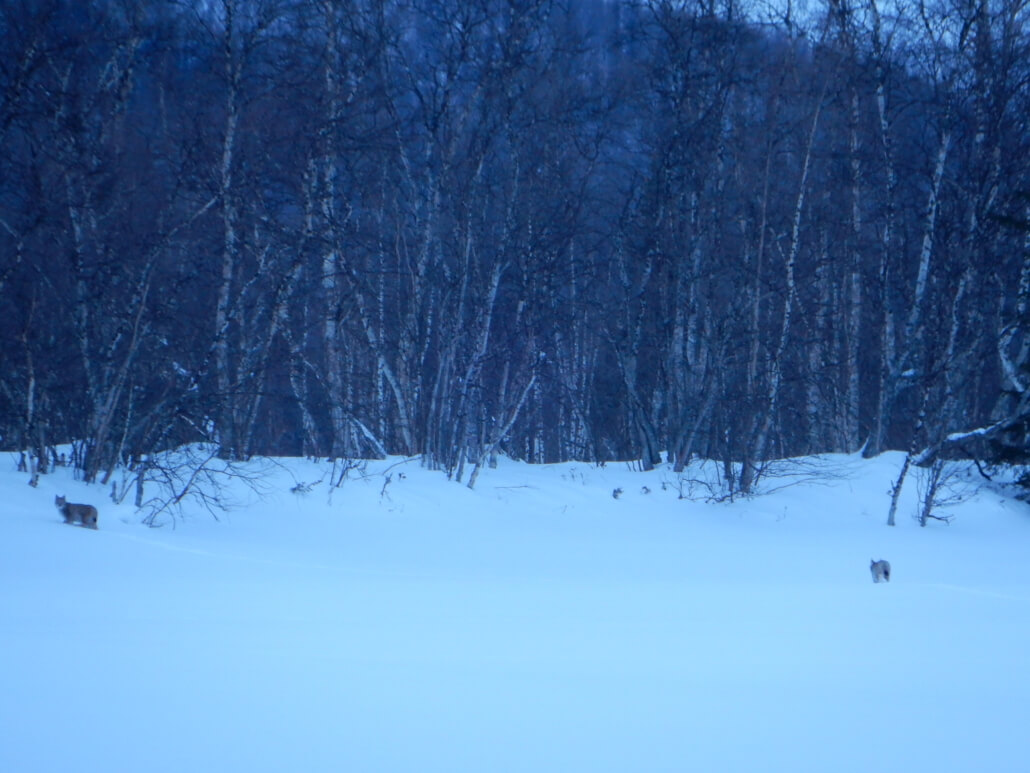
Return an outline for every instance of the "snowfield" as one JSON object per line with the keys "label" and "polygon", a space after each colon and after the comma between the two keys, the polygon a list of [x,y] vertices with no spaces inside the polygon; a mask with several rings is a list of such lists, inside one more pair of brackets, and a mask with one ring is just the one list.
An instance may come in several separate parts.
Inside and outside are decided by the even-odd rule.
{"label": "snowfield", "polygon": [[[239,506],[215,519],[196,504],[162,528],[147,528],[129,505],[113,505],[103,487],[78,484],[64,468],[30,488],[11,455],[0,456],[3,531],[0,548],[0,771],[19,773],[294,771],[623,771],[1027,771],[1026,727],[1030,703],[1030,507],[984,486],[949,511],[954,521],[917,527],[915,479],[907,481],[896,528],[885,527],[890,485],[902,458],[888,454],[871,461],[843,455],[805,461],[803,480],[763,496],[723,504],[680,499],[678,478],[668,467],[642,474],[624,464],[532,466],[503,460],[470,490],[408,460],[375,461],[331,490],[325,465],[303,460],[264,461],[261,495],[237,485],[231,492]],[[100,508],[99,532],[64,525],[52,503],[56,493]],[[873,558],[892,562],[891,583],[872,584],[868,566]]]}

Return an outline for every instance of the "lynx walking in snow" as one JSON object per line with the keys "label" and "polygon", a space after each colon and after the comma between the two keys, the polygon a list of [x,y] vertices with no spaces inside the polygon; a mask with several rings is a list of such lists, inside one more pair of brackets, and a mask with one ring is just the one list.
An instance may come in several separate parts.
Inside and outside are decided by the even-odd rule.
{"label": "lynx walking in snow", "polygon": [[870,569],[874,583],[878,583],[882,580],[889,582],[891,569],[888,561],[884,560],[875,561],[871,560]]}
{"label": "lynx walking in snow", "polygon": [[97,529],[98,517],[98,511],[93,505],[83,504],[68,503],[64,496],[55,496],[55,505],[63,516],[66,524],[73,524],[77,521],[84,527],[93,529]]}

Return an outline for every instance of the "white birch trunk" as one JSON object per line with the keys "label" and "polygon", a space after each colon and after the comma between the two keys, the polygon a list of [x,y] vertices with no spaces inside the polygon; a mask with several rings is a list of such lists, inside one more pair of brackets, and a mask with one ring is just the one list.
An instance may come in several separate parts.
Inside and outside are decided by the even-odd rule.
{"label": "white birch trunk", "polygon": [[800,250],[801,224],[807,192],[807,183],[816,133],[821,115],[822,103],[826,87],[818,98],[806,144],[792,224],[791,241],[784,268],[784,303],[782,312],[779,339],[770,363],[770,373],[763,418],[755,440],[749,460],[745,461],[741,473],[740,484],[742,492],[749,493],[755,481],[757,465],[764,461],[772,425],[779,407],[783,374],[783,360],[790,340],[796,294],[796,262]]}
{"label": "white birch trunk", "polygon": [[346,455],[345,448],[347,425],[344,405],[345,397],[344,354],[340,338],[340,331],[338,322],[340,297],[337,279],[339,268],[338,253],[334,250],[330,250],[324,254],[322,264],[322,287],[327,303],[323,324],[323,338],[325,353],[326,384],[329,398],[330,427],[332,435],[330,454],[333,458],[342,458]]}
{"label": "white birch trunk", "polygon": [[845,405],[844,450],[849,453],[856,450],[860,441],[860,414],[861,398],[860,367],[859,363],[863,308],[861,263],[862,259],[862,169],[859,154],[859,143],[858,126],[860,119],[858,92],[853,89],[851,97],[850,124],[851,184],[851,209],[852,245],[847,278],[847,317],[845,341],[846,382]]}
{"label": "white birch trunk", "polygon": [[888,299],[888,287],[891,280],[890,263],[894,248],[895,218],[895,198],[897,179],[894,156],[893,128],[887,104],[888,86],[887,64],[889,53],[882,32],[881,18],[876,0],[869,0],[868,6],[872,23],[870,39],[875,59],[875,95],[880,143],[885,173],[884,196],[884,215],[880,241],[880,262],[878,274],[878,302],[881,314],[879,345],[879,366],[877,398],[872,427],[862,453],[868,457],[878,455],[883,448],[892,400],[891,394],[894,373],[897,367],[896,357],[894,312]]}
{"label": "white birch trunk", "polygon": [[917,275],[913,291],[912,306],[905,328],[906,361],[909,366],[913,365],[913,358],[918,356],[918,348],[921,344],[923,319],[927,302],[927,287],[933,251],[939,205],[940,190],[951,141],[951,130],[945,130],[941,136],[934,167],[924,218],[924,223]]}
{"label": "white birch trunk", "polygon": [[220,455],[226,458],[235,458],[239,450],[236,446],[236,413],[229,347],[230,314],[232,302],[232,290],[238,259],[238,216],[233,179],[236,136],[239,118],[239,96],[241,65],[234,51],[233,42],[236,6],[235,0],[223,0],[225,30],[223,40],[223,51],[226,83],[225,106],[226,115],[219,174],[219,189],[222,208],[222,256],[214,323],[214,365],[219,411],[217,426]]}

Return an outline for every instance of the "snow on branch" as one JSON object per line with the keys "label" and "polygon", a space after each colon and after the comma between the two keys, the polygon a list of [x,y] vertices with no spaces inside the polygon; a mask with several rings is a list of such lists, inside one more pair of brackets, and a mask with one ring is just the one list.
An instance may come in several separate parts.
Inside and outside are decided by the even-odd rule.
{"label": "snow on branch", "polygon": [[990,425],[970,430],[950,433],[941,441],[925,448],[913,457],[912,463],[921,467],[928,464],[945,448],[973,438],[988,439],[1014,426],[1021,421],[1021,417],[1015,417],[1009,416]]}

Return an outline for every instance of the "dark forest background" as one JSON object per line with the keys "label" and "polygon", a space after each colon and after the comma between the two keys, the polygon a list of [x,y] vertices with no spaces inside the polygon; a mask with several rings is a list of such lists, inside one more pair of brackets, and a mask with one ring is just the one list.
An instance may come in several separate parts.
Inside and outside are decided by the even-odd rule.
{"label": "dark forest background", "polygon": [[258,454],[357,458],[410,453],[462,480],[498,452],[531,461],[637,459],[648,469],[664,450],[679,467],[695,456],[724,461],[734,488],[748,492],[769,458],[833,451],[905,449],[917,463],[949,452],[1014,460],[1025,454],[1030,400],[1030,34],[1026,0],[830,0],[803,13],[725,0],[218,0],[207,3],[148,0],[6,0],[0,7],[0,440],[46,471],[53,444],[76,441],[76,461],[89,481],[183,443],[209,440],[227,460]]}

